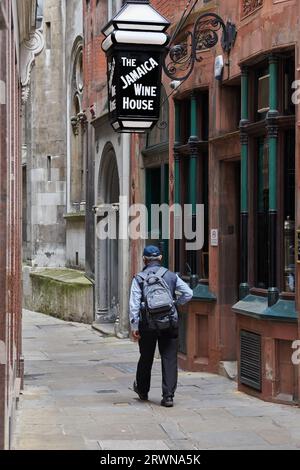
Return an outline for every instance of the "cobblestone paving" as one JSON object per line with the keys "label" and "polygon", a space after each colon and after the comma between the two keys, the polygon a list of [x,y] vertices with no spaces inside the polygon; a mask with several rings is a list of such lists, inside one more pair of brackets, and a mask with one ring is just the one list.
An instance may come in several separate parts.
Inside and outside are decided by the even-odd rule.
{"label": "cobblestone paving", "polygon": [[19,403],[14,441],[14,449],[144,449],[148,450],[167,449],[300,449],[300,408],[266,403],[238,392],[235,383],[223,377],[205,373],[179,372],[179,381],[174,408],[168,409],[160,407],[161,391],[160,361],[155,360],[149,403],[140,402],[131,389],[138,357],[137,345],[127,340],[103,337],[89,326],[76,323],[64,322],[41,314],[25,311],[23,334],[25,362],[25,389]]}

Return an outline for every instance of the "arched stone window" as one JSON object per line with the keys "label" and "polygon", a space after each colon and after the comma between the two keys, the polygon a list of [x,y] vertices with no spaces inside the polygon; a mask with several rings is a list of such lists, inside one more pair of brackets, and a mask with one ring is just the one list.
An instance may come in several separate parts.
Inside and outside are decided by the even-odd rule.
{"label": "arched stone window", "polygon": [[72,57],[71,91],[70,108],[70,120],[72,129],[70,145],[70,200],[71,204],[74,208],[79,209],[81,203],[85,201],[85,180],[84,176],[85,172],[84,153],[84,135],[86,123],[85,116],[82,107],[83,81],[83,55],[82,46],[83,48],[82,38],[78,38],[74,45]]}

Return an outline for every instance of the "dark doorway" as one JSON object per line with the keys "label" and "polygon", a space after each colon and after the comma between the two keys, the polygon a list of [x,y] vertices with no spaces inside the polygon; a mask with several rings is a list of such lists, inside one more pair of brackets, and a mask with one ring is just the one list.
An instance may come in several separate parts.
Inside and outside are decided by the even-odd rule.
{"label": "dark doorway", "polygon": [[151,215],[151,205],[156,204],[168,204],[169,200],[169,165],[164,163],[160,167],[150,168],[146,168],[146,204],[148,212],[148,235],[147,244],[151,244],[158,245],[163,255],[163,265],[168,268],[169,238],[163,237],[162,231],[163,223],[168,223],[161,213],[158,227],[156,227]]}
{"label": "dark doorway", "polygon": [[220,327],[220,341],[224,349],[222,356],[225,360],[236,360],[236,350],[235,327],[236,317],[231,308],[233,304],[238,301],[238,295],[240,279],[240,161],[221,161],[220,176],[220,220],[219,237],[220,241],[219,286],[219,302],[221,310]]}

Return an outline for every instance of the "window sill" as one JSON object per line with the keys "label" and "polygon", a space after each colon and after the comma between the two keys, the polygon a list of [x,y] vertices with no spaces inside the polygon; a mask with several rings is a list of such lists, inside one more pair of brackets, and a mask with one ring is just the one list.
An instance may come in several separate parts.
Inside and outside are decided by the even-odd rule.
{"label": "window sill", "polygon": [[204,284],[198,284],[193,290],[193,296],[192,300],[204,301],[209,302],[215,302],[218,298],[209,290],[209,286]]}
{"label": "window sill", "polygon": [[271,307],[268,307],[268,302],[266,297],[255,295],[251,293],[242,300],[233,305],[232,309],[235,313],[247,316],[250,316],[260,320],[269,320],[285,322],[297,322],[298,318],[298,315],[296,311],[295,300],[288,300],[280,298],[276,304]]}
{"label": "window sill", "polygon": [[[258,288],[254,287],[250,289],[250,294],[256,295],[262,297],[267,297],[268,293],[268,290],[266,289]],[[294,292],[290,292],[282,291],[279,295],[280,299],[285,300],[295,300],[295,294]]]}

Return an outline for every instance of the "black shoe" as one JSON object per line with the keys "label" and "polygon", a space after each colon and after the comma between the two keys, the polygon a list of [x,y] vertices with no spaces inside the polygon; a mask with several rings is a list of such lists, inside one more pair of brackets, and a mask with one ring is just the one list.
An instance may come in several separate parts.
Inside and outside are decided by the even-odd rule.
{"label": "black shoe", "polygon": [[140,399],[140,400],[144,401],[148,401],[148,394],[146,394],[140,393],[137,387],[136,381],[134,381],[133,385],[133,389],[135,393],[137,393]]}
{"label": "black shoe", "polygon": [[161,401],[161,406],[168,407],[173,407],[173,398],[171,397],[164,397]]}

